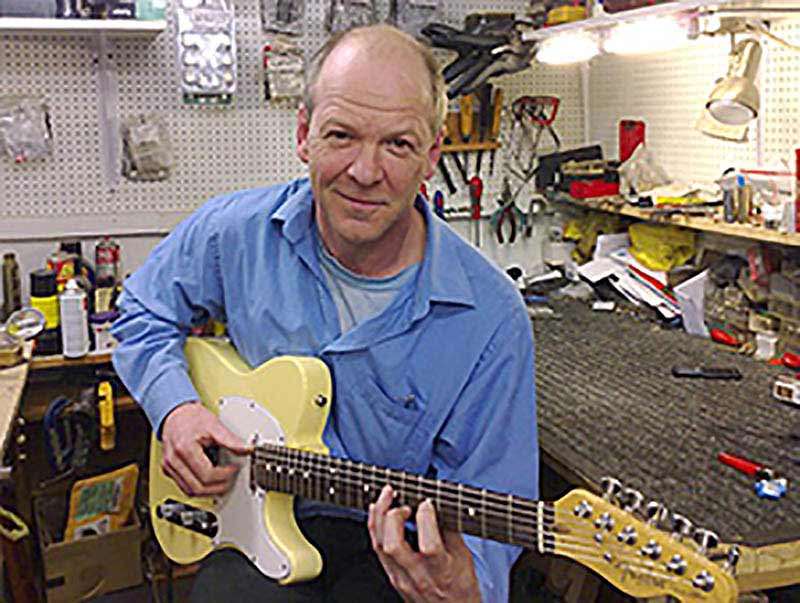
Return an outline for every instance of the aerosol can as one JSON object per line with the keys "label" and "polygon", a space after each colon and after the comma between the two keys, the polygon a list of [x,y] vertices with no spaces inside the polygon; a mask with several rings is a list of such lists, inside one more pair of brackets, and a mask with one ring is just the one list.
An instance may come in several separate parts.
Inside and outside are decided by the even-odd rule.
{"label": "aerosol can", "polygon": [[88,325],[88,305],[86,293],[80,288],[74,279],[70,279],[59,298],[63,354],[65,358],[75,358],[84,356],[88,353],[90,345]]}

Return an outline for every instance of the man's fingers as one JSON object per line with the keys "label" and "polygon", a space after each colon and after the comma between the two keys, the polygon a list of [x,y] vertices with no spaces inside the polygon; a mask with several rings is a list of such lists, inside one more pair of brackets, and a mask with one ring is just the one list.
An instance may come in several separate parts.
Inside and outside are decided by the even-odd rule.
{"label": "man's fingers", "polygon": [[253,447],[244,442],[229,430],[222,424],[222,423],[217,423],[212,427],[210,435],[214,442],[227,449],[233,453],[241,456],[249,454],[253,451]]}

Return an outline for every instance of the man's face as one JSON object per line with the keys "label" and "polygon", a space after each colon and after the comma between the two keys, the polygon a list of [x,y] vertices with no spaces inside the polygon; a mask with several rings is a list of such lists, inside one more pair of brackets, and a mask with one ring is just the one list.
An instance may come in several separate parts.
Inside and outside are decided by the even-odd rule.
{"label": "man's face", "polygon": [[427,75],[422,60],[406,48],[372,48],[366,53],[363,43],[345,41],[332,52],[325,62],[314,90],[314,107],[311,121],[303,108],[298,114],[298,156],[308,164],[321,236],[329,248],[343,250],[361,247],[390,252],[391,245],[400,240],[413,225],[413,202],[421,182],[432,174],[439,156],[439,148],[430,129],[432,106]]}

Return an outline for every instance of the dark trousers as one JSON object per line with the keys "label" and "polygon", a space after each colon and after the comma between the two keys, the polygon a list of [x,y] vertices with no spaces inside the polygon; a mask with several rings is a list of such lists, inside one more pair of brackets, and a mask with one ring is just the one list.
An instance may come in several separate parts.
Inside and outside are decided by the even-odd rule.
{"label": "dark trousers", "polygon": [[207,557],[195,578],[190,598],[191,603],[234,603],[254,601],[259,603],[336,602],[349,603],[362,602],[401,602],[402,600],[392,586],[372,548],[365,522],[326,517],[314,517],[298,521],[300,528],[308,540],[320,551],[323,561],[323,572],[314,580],[287,586],[282,586],[262,574],[240,553],[232,549],[218,550]]}

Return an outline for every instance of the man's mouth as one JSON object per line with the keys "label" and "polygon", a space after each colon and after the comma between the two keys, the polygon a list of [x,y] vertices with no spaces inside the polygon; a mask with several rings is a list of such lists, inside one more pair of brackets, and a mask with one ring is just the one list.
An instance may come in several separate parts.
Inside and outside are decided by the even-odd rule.
{"label": "man's mouth", "polygon": [[370,207],[377,207],[384,204],[382,201],[366,199],[360,197],[354,196],[339,192],[338,194],[346,200],[353,204],[367,208]]}

